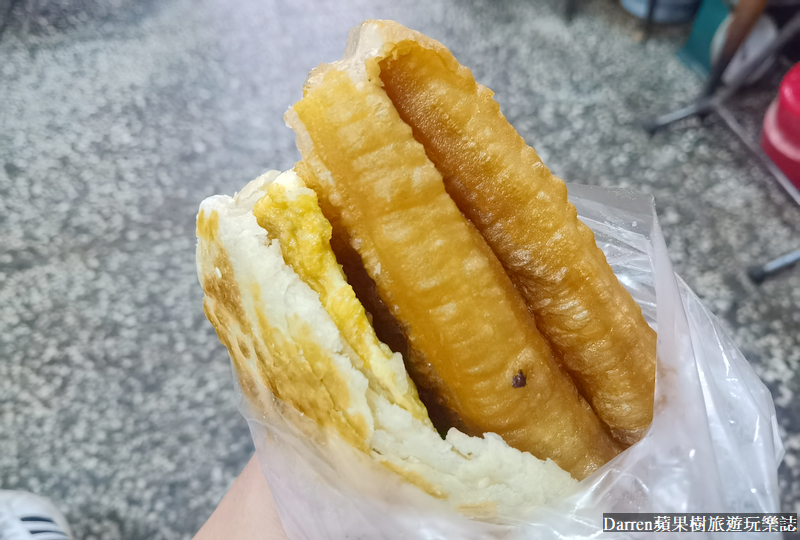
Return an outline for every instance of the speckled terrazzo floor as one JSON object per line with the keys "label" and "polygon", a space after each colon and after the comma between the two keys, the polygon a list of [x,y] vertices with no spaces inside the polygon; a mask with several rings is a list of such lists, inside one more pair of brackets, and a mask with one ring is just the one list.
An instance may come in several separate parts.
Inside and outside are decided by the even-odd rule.
{"label": "speckled terrazzo floor", "polygon": [[[560,18],[560,2],[357,1],[347,3],[198,0],[79,2],[14,2],[0,0],[0,17],[12,6],[0,43],[0,443],[0,487],[41,493],[60,502],[79,539],[189,539],[212,511],[253,450],[246,426],[235,409],[227,355],[203,316],[194,267],[194,217],[201,198],[217,192],[231,193],[267,168],[288,168],[297,157],[292,134],[281,119],[311,67],[340,56],[348,28],[367,17],[391,17],[444,41],[481,81],[494,89],[506,115],[559,175],[572,182],[635,187],[655,196],[675,268],[722,320],[774,395],[788,456],[780,471],[784,511],[800,511],[800,307],[800,269],[756,287],[747,281],[743,267],[800,247],[800,210],[744,152],[718,121],[683,123],[650,140],[639,130],[639,120],[687,101],[702,83],[672,56],[686,33],[663,28],[645,45],[633,40],[637,24],[612,1],[588,0],[570,26]],[[765,83],[735,105],[754,127],[772,93]]]}

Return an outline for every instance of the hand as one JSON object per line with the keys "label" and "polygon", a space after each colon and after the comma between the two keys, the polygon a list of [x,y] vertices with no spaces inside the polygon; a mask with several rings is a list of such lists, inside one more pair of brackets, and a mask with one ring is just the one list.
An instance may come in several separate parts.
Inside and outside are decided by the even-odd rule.
{"label": "hand", "polygon": [[211,516],[192,540],[220,540],[233,538],[239,540],[288,540],[283,528],[270,491],[255,455],[250,460]]}

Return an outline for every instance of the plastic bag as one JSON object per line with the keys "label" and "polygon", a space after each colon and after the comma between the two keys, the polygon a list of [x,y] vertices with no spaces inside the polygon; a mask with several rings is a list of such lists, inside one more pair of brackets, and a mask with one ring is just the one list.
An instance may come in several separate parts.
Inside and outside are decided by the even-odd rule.
{"label": "plastic bag", "polygon": [[[571,185],[568,191],[581,219],[590,227],[619,279],[635,298],[649,323],[659,332],[654,421],[646,437],[584,480],[570,496],[538,509],[525,523],[498,518],[492,524],[471,520],[402,480],[275,398],[271,407],[255,407],[239,392],[241,411],[248,421],[263,472],[267,478],[287,535],[293,540],[406,538],[425,539],[463,538],[544,539],[592,537],[602,530],[603,512],[693,513],[750,512],[779,512],[777,468],[783,456],[771,395],[715,318],[679,277],[674,274],[657,220],[652,198],[634,191]],[[625,538],[635,533],[604,532],[602,539]],[[672,539],[685,533],[669,533]]]}

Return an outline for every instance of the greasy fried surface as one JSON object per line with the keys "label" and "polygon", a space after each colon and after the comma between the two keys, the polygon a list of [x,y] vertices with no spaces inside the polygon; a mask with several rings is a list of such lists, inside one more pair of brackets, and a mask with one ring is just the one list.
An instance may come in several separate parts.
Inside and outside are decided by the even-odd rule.
{"label": "greasy fried surface", "polygon": [[567,187],[546,168],[537,155],[504,118],[490,90],[476,83],[469,70],[459,64],[446,47],[394,23],[373,23],[396,42],[384,45],[380,53],[380,78],[390,99],[445,179],[447,190],[462,212],[475,224],[524,296],[541,332],[545,335],[595,411],[621,441],[630,444],[643,436],[652,419],[655,367],[656,337],[645,321],[638,306],[620,284],[596,244],[591,231],[578,220],[573,206],[567,200]]}
{"label": "greasy fried surface", "polygon": [[[406,368],[412,379],[424,382],[427,378],[419,370],[425,368],[424,361],[418,360],[418,354],[414,349],[409,347],[400,325],[381,298],[375,283],[366,270],[359,254],[352,246],[348,231],[341,223],[341,219],[338,210],[321,200],[322,211],[331,224],[332,234],[330,241],[331,248],[346,277],[347,283],[351,286],[359,301],[369,314],[371,324],[378,339],[403,356]],[[449,428],[454,427],[462,431],[467,430],[456,412],[448,408],[441,402],[436,389],[429,382],[428,386],[419,387],[419,397],[426,409],[430,419],[441,433],[446,433]],[[300,161],[294,165],[296,173],[307,185],[318,186],[319,182],[311,168],[304,162]]]}
{"label": "greasy fried surface", "polygon": [[[552,460],[580,479],[617,454],[615,446],[590,408],[580,397],[568,377],[556,366],[550,349],[533,324],[524,303],[496,259],[447,194],[442,179],[376,82],[359,81],[357,86],[346,72],[324,67],[313,76],[301,99],[286,116],[297,135],[299,148],[306,163],[312,168],[320,185],[312,186],[326,203],[335,207],[381,296],[403,327],[427,384],[435,386],[447,407],[457,410],[470,433],[496,432],[513,446]],[[511,383],[521,369],[528,384],[518,389]]]}

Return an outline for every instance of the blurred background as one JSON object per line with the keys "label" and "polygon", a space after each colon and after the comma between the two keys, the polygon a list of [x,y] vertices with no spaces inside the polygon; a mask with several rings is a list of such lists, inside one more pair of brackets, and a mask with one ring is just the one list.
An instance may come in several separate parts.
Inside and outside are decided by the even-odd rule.
{"label": "blurred background", "polygon": [[[266,170],[290,168],[299,155],[281,115],[300,95],[309,68],[341,57],[348,29],[365,18],[391,18],[442,41],[496,96],[505,114],[550,167],[567,182],[635,188],[654,196],[672,260],[678,273],[721,320],[773,394],[787,455],[780,471],[783,512],[800,512],[800,271],[792,268],[756,286],[746,269],[800,248],[800,207],[716,114],[682,121],[648,137],[642,122],[687,104],[701,94],[706,76],[675,56],[693,34],[695,4],[680,24],[657,24],[671,16],[659,11],[650,30],[616,0],[575,1],[570,21],[563,0],[447,0],[319,2],[295,0],[0,0],[0,488],[31,491],[52,498],[65,513],[78,539],[188,539],[201,527],[253,452],[248,428],[236,409],[228,357],[203,314],[194,263],[194,220],[200,200],[215,193],[232,193]],[[728,109],[757,147],[763,118],[793,60],[778,58],[758,81],[727,99]],[[628,8],[642,15],[645,3],[627,2]]]}

